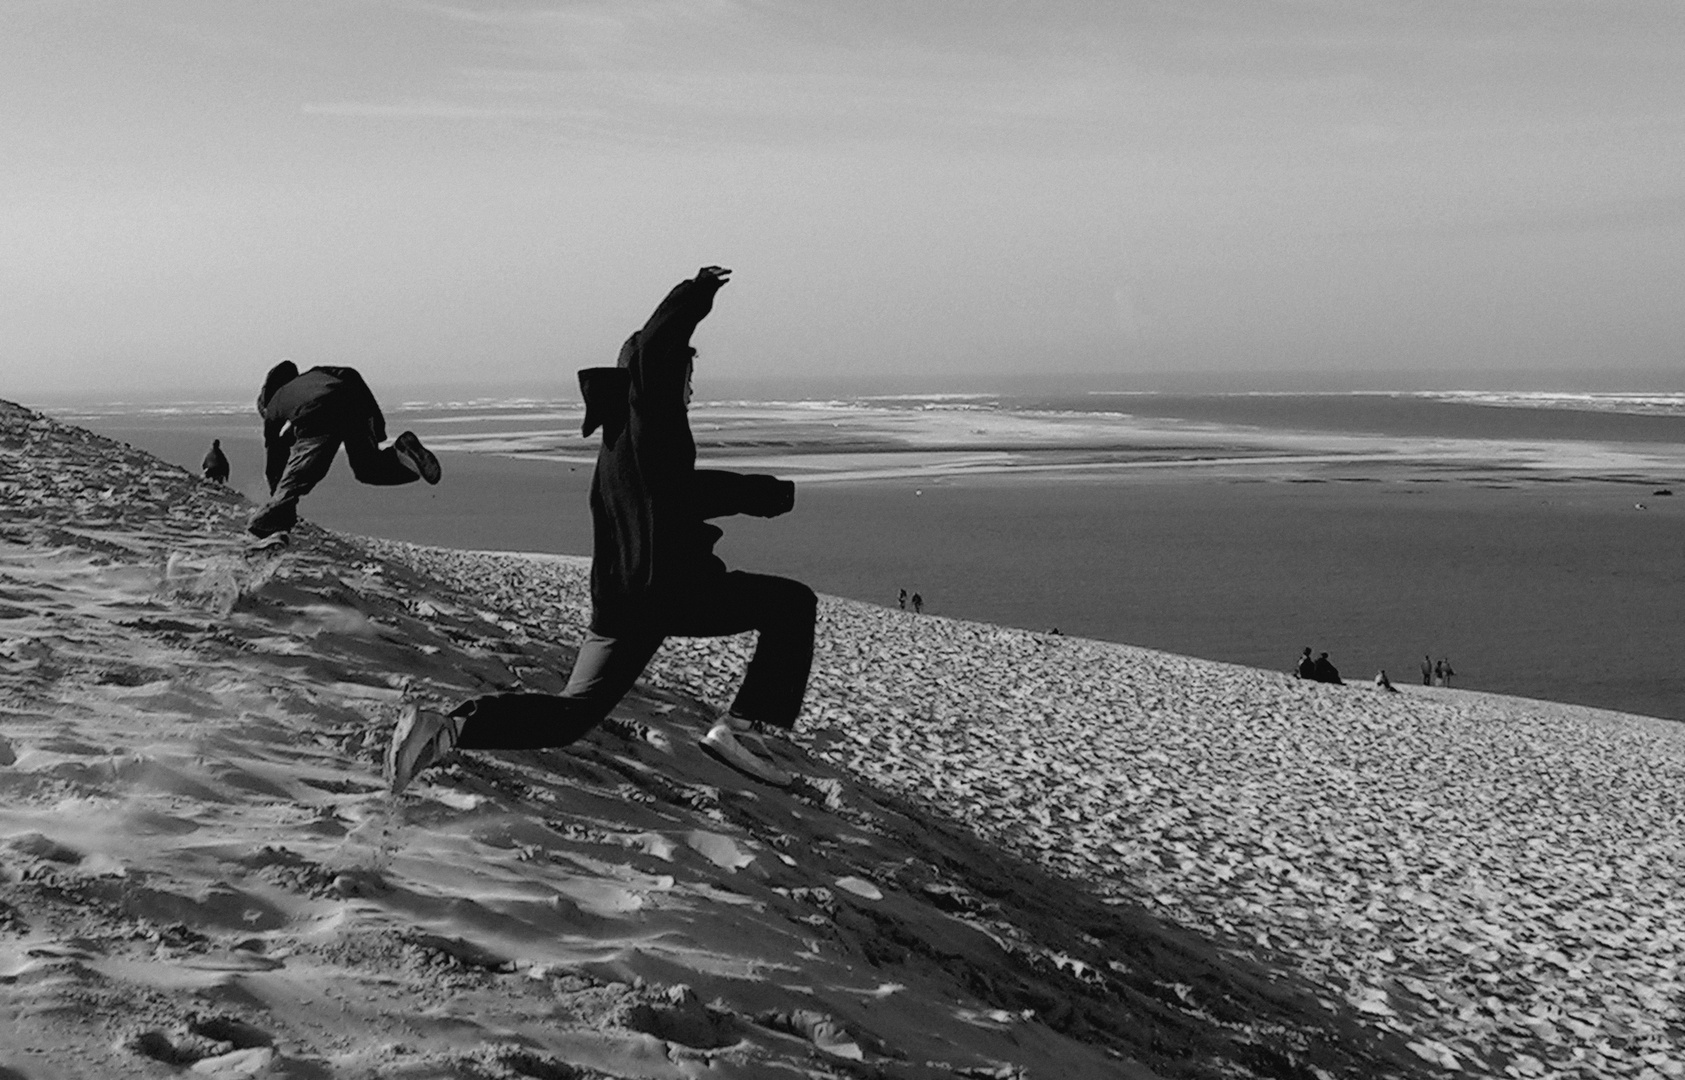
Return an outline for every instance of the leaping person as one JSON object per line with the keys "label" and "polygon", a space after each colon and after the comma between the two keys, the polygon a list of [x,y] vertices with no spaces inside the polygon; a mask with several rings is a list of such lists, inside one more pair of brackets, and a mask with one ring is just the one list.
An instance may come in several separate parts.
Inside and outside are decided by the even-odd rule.
{"label": "leaping person", "polygon": [[382,450],[386,427],[379,406],[360,374],[353,368],[318,366],[300,374],[295,364],[284,360],[269,371],[256,404],[263,423],[266,458],[265,473],[272,498],[248,520],[248,531],[259,539],[291,529],[297,520],[297,502],[325,477],[341,444],[354,474],[361,483],[384,486],[407,484],[421,478],[434,485],[440,480],[440,464],[412,432],[406,431]]}
{"label": "leaping person", "polygon": [[624,343],[616,367],[585,369],[578,374],[586,407],[583,434],[604,433],[589,497],[595,534],[591,575],[592,620],[562,694],[509,693],[478,697],[444,713],[412,708],[401,719],[388,752],[387,773],[394,793],[455,749],[528,749],[566,746],[592,730],[628,692],[667,636],[713,637],[758,630],[757,644],[734,703],[701,740],[704,748],[752,777],[780,786],[792,782],[789,774],[746,749],[733,734],[758,724],[793,729],[805,694],[813,651],[816,597],[805,584],[779,577],[728,570],[712,548],[723,533],[708,520],[736,514],[773,518],[794,508],[794,484],[774,477],[698,468],[688,417],[695,352],[689,340],[731,271],[711,265],[672,289],[643,327]]}

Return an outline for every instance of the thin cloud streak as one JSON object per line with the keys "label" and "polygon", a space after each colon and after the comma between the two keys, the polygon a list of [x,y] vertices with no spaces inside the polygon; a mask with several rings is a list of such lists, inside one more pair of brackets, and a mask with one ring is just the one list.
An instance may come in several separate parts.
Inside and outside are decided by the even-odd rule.
{"label": "thin cloud streak", "polygon": [[0,99],[18,103],[0,176],[10,194],[0,219],[10,258],[0,266],[0,366],[39,381],[193,379],[196,365],[257,365],[276,354],[444,379],[464,369],[531,379],[609,353],[677,275],[713,261],[738,269],[725,317],[707,325],[709,355],[725,376],[834,370],[963,374],[983,371],[1433,367],[1524,355],[1542,366],[1616,362],[1652,367],[1685,354],[1664,285],[1685,276],[1685,244],[1678,243],[1685,137],[1685,30],[1671,6],[1655,3],[1137,2],[662,0],[552,4],[371,0],[254,5],[168,0],[142,6],[93,0],[21,8],[0,48]]}

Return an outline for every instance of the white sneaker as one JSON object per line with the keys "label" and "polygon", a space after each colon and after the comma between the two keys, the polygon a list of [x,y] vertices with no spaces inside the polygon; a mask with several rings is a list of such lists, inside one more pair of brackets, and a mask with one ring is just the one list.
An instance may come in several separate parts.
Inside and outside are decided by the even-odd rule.
{"label": "white sneaker", "polygon": [[739,743],[732,731],[732,725],[726,722],[716,724],[699,742],[702,748],[723,762],[753,778],[777,787],[789,787],[795,779],[792,774],[756,756]]}
{"label": "white sneaker", "polygon": [[441,761],[454,751],[460,731],[460,719],[441,713],[410,706],[400,720],[387,753],[385,771],[393,794],[399,793],[423,770]]}

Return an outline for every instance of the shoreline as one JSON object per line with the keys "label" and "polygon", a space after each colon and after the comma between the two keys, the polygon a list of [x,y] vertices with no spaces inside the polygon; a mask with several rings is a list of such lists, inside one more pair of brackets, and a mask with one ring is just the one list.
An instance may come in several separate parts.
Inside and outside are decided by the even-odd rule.
{"label": "shoreline", "polygon": [[1036,1065],[1070,1077],[1234,1075],[1245,1060],[1337,1075],[1418,1077],[1433,1069],[1566,1078],[1641,1077],[1685,1038],[1677,1003],[1685,987],[1685,728],[1451,691],[1386,694],[1369,685],[1323,686],[1236,664],[823,597],[812,681],[795,739],[766,738],[766,753],[802,779],[788,790],[747,783],[695,743],[744,670],[748,637],[668,641],[633,692],[593,734],[559,751],[466,752],[393,799],[379,781],[384,744],[405,705],[561,686],[589,607],[586,560],[484,554],[343,536],[305,523],[288,549],[253,561],[238,544],[248,501],[143,454],[0,406],[0,521],[1,859],[0,958],[19,978],[0,987],[0,1010],[22,1018],[31,1076],[162,1075],[185,1064],[372,1075],[403,1071],[540,1075],[564,1063],[657,1080],[685,1062],[771,1068],[838,1058],[923,1076]]}
{"label": "shoreline", "polygon": [[[1501,460],[1285,459],[1080,469],[1061,450],[1049,470],[936,474],[896,467],[888,478],[857,479],[840,466],[825,481],[797,474],[797,512],[772,521],[732,519],[719,550],[730,566],[796,578],[833,595],[890,601],[900,587],[924,595],[930,610],[1032,629],[1048,629],[1283,670],[1304,645],[1328,651],[1347,677],[1412,676],[1424,652],[1450,658],[1466,686],[1685,720],[1685,675],[1663,643],[1685,636],[1685,620],[1658,601],[1677,575],[1675,535],[1685,527],[1685,501],[1651,495],[1663,485],[1685,486],[1666,474],[1501,468]],[[341,461],[303,507],[305,517],[341,531],[462,548],[590,552],[589,456],[567,463],[443,451],[447,482],[431,490],[358,486]],[[196,465],[206,431],[120,433],[183,465]],[[223,441],[236,463],[236,486],[255,499],[263,494],[250,469],[260,452],[249,432]],[[703,462],[737,469],[767,465],[742,456]]]}

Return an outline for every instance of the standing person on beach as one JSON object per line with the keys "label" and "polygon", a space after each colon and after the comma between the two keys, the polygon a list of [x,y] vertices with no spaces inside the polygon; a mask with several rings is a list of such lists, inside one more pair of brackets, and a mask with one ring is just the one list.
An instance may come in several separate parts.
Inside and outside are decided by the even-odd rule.
{"label": "standing person on beach", "polygon": [[230,463],[220,446],[220,439],[213,439],[212,446],[203,459],[201,465],[203,478],[214,483],[225,484],[230,476]]}
{"label": "standing person on beach", "polygon": [[775,477],[698,469],[688,418],[694,357],[691,336],[731,272],[712,265],[672,289],[644,326],[622,346],[617,367],[586,369],[578,375],[586,405],[583,434],[604,431],[590,496],[594,529],[591,625],[561,695],[513,693],[480,697],[461,704],[448,715],[412,708],[398,724],[386,763],[393,792],[402,790],[417,773],[457,749],[527,749],[565,746],[591,731],[627,693],[667,636],[714,637],[758,630],[757,644],[734,702],[701,740],[704,749],[751,776],[782,787],[793,777],[746,749],[733,734],[760,725],[792,730],[804,698],[813,654],[816,594],[800,581],[728,570],[711,549],[723,533],[707,520],[737,514],[773,518],[794,508],[794,484]]}
{"label": "standing person on beach", "polygon": [[1432,662],[1429,656],[1424,655],[1421,667],[1422,682],[1424,686],[1428,686],[1432,684],[1433,667]]}
{"label": "standing person on beach", "polygon": [[266,455],[265,472],[271,497],[248,521],[248,531],[260,538],[291,529],[297,520],[297,502],[325,477],[342,443],[355,478],[365,484],[385,486],[407,484],[420,478],[437,485],[441,475],[439,463],[412,432],[406,431],[384,450],[385,421],[373,394],[354,368],[317,366],[301,374],[293,361],[282,361],[269,371],[256,402],[262,420]]}

